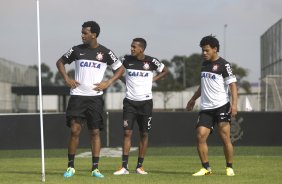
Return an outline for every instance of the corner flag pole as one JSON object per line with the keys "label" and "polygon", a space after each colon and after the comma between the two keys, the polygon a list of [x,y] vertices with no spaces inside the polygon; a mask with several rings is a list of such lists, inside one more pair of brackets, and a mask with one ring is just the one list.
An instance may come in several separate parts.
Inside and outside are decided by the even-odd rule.
{"label": "corner flag pole", "polygon": [[40,123],[41,141],[41,151],[42,169],[42,182],[45,182],[45,164],[44,147],[44,141],[43,124],[43,119],[42,96],[42,92],[41,75],[41,59],[40,36],[40,27],[39,10],[39,0],[35,0],[37,1],[37,27],[38,45],[38,72],[39,90],[39,97],[40,115]]}

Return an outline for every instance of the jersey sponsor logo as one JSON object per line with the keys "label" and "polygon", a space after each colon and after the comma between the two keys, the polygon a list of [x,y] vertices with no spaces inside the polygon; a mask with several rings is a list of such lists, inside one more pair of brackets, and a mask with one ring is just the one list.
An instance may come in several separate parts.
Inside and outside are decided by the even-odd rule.
{"label": "jersey sponsor logo", "polygon": [[74,50],[71,48],[67,53],[66,52],[64,56],[67,58],[69,58],[72,53]]}
{"label": "jersey sponsor logo", "polygon": [[93,62],[82,61],[81,63],[80,61],[80,67],[88,67],[99,68],[100,70],[101,64]]}
{"label": "jersey sponsor logo", "polygon": [[129,71],[128,74],[129,76],[136,77],[148,77],[149,75],[149,73],[147,72],[133,71]]}
{"label": "jersey sponsor logo", "polygon": [[149,63],[148,62],[144,62],[143,69],[145,70],[149,70],[150,68]]}
{"label": "jersey sponsor logo", "polygon": [[212,73],[208,73],[202,72],[201,74],[201,78],[209,78],[215,80],[216,78],[217,77],[213,74]]}
{"label": "jersey sponsor logo", "polygon": [[215,64],[214,66],[213,64],[212,71],[217,71],[219,67],[219,65]]}
{"label": "jersey sponsor logo", "polygon": [[103,53],[99,52],[97,52],[96,59],[99,61],[103,60]]}
{"label": "jersey sponsor logo", "polygon": [[225,64],[226,69],[229,76],[233,75],[232,70],[230,64]]}
{"label": "jersey sponsor logo", "polygon": [[111,58],[115,63],[118,59],[112,51],[110,51],[109,54]]}

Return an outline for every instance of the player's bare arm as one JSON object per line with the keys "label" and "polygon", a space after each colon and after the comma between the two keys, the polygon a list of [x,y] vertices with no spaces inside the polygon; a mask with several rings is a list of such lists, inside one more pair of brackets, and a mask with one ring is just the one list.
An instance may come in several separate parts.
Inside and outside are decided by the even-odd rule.
{"label": "player's bare arm", "polygon": [[238,99],[237,90],[237,84],[235,83],[231,83],[230,85],[229,83],[229,87],[231,92],[231,99],[232,97],[231,104],[231,116],[234,117],[237,115],[237,103]]}
{"label": "player's bare arm", "polygon": [[201,95],[201,86],[199,86],[199,87],[196,91],[192,97],[188,102],[186,108],[187,111],[191,111],[194,107],[196,101]]}
{"label": "player's bare arm", "polygon": [[165,65],[162,71],[163,72],[158,73],[157,75],[153,77],[153,82],[159,80],[165,76],[166,74],[167,76],[168,70],[166,66]]}
{"label": "player's bare arm", "polygon": [[108,88],[108,87],[123,75],[124,71],[125,71],[124,66],[119,67],[117,70],[113,70],[114,75],[109,79],[105,81],[103,81],[99,83],[94,84],[96,87],[95,86],[94,90],[101,91]]}
{"label": "player's bare arm", "polygon": [[66,72],[64,60],[63,59],[59,59],[56,64],[57,67],[59,72],[63,78],[67,86],[73,89],[74,88],[76,88],[79,84],[80,83],[70,78]]}

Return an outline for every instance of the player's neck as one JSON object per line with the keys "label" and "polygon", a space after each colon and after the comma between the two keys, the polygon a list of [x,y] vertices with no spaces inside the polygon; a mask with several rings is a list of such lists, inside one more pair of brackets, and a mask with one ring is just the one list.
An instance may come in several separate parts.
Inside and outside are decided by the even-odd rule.
{"label": "player's neck", "polygon": [[144,54],[140,54],[136,56],[138,60],[144,60],[145,58],[145,54],[143,53]]}
{"label": "player's neck", "polygon": [[211,59],[210,61],[214,62],[212,61],[216,61],[221,57],[217,55],[216,55],[212,58]]}
{"label": "player's neck", "polygon": [[97,48],[99,46],[99,42],[98,44],[97,40],[93,41],[89,44],[90,49],[91,48]]}

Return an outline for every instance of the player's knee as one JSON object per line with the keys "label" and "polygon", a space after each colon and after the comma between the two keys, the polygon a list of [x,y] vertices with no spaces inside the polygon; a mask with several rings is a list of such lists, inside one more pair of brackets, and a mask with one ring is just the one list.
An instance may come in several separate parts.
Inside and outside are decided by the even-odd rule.
{"label": "player's knee", "polygon": [[131,138],[132,134],[132,130],[125,130],[124,133],[124,137],[129,138]]}
{"label": "player's knee", "polygon": [[71,132],[71,136],[79,136],[81,131],[80,127],[72,127]]}
{"label": "player's knee", "polygon": [[140,132],[140,137],[143,138],[147,138],[148,136],[148,132]]}
{"label": "player's knee", "polygon": [[201,133],[197,133],[197,142],[200,143],[206,143],[208,135]]}
{"label": "player's knee", "polygon": [[94,129],[92,130],[91,131],[91,136],[93,137],[100,136],[100,130],[98,129]]}

